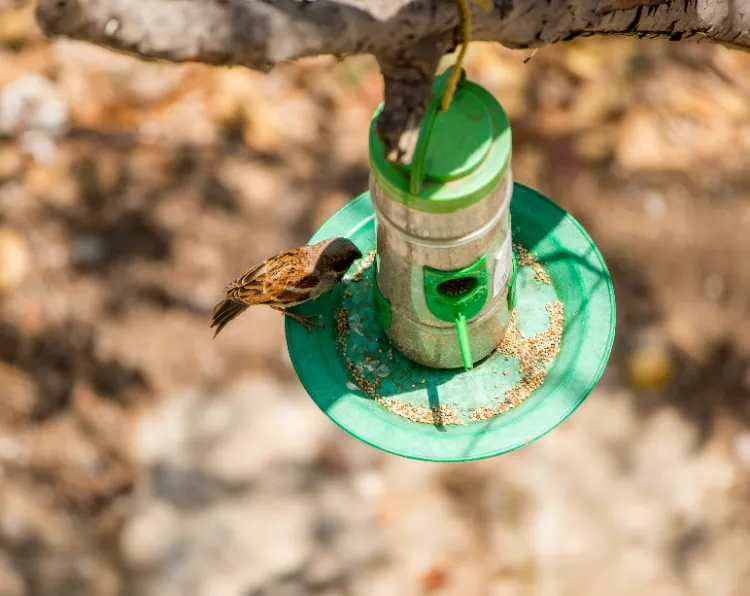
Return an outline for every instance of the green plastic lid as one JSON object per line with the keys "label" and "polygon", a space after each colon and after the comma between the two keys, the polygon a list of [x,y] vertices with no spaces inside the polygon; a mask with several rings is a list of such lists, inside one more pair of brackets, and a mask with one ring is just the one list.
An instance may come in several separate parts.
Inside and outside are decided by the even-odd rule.
{"label": "green plastic lid", "polygon": [[[564,320],[559,352],[547,366],[545,382],[516,407],[487,419],[456,425],[413,421],[387,407],[396,401],[431,408],[457,403],[456,411],[473,412],[520,382],[519,363],[497,351],[470,370],[431,369],[410,361],[390,344],[377,315],[377,293],[372,291],[373,265],[364,271],[359,282],[343,283],[321,297],[293,309],[298,314],[321,314],[325,328],[314,327],[310,333],[296,321],[286,318],[286,338],[291,361],[304,388],[327,416],[349,433],[372,446],[405,457],[431,461],[467,461],[495,456],[522,447],[546,434],[570,416],[596,385],[607,363],[614,340],[615,324],[615,301],[612,283],[602,256],[582,226],[559,206],[534,190],[516,183],[511,203],[512,238],[540,261],[552,283],[540,283],[532,266],[514,266],[515,281],[509,299],[516,313],[520,331],[530,338],[547,327],[549,314],[545,307],[556,300],[564,304]],[[349,237],[365,255],[376,247],[376,221],[368,192],[338,210],[313,236],[310,243],[337,236]],[[375,388],[376,397],[361,388],[368,385]]]}
{"label": "green plastic lid", "polygon": [[378,107],[371,123],[369,140],[370,169],[378,183],[390,197],[416,210],[433,213],[448,213],[463,209],[486,197],[499,183],[509,167],[511,152],[511,131],[506,114],[493,96],[480,86],[467,81],[463,72],[451,105],[444,113],[439,111],[444,89],[450,74],[450,69],[438,77],[433,88],[432,99],[423,118],[420,134],[411,164],[407,166],[394,164],[386,160],[384,147],[376,131],[376,124],[384,104]]}

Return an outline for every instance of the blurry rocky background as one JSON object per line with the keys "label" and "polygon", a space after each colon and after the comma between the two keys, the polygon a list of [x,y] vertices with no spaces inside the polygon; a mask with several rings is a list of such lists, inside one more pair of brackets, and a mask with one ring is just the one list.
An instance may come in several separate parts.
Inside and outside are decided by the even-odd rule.
{"label": "blurry rocky background", "polygon": [[253,308],[213,342],[208,316],[224,285],[251,263],[304,241],[328,215],[367,188],[367,129],[383,87],[372,59],[311,59],[262,75],[245,70],[145,63],[75,42],[50,43],[34,28],[31,3],[0,0],[0,596],[338,596],[663,595],[740,596],[750,581],[750,56],[707,45],[640,42],[625,38],[558,45],[523,63],[528,54],[480,44],[471,48],[468,75],[495,93],[513,119],[515,176],[562,203],[594,236],[609,263],[619,299],[617,348],[602,382],[577,413],[547,437],[513,454],[475,464],[434,466],[381,454],[339,431],[302,392],[285,353],[282,315]]}

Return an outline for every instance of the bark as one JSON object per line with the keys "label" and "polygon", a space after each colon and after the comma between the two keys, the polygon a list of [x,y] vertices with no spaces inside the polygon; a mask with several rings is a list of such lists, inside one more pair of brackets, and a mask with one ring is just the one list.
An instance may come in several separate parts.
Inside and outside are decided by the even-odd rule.
{"label": "bark", "polygon": [[[427,102],[439,57],[455,48],[459,34],[459,14],[454,0],[38,0],[37,19],[46,34],[88,41],[147,59],[161,59],[176,62],[194,61],[218,65],[240,65],[266,71],[278,63],[308,56],[326,54],[340,56],[367,53],[377,56],[385,79],[386,106],[379,121],[379,131],[391,159],[407,161]],[[674,41],[708,40],[746,51],[750,48],[750,0],[494,0],[491,12],[473,8],[473,40],[498,42],[510,48],[535,48],[580,37],[616,34],[667,38]]]}

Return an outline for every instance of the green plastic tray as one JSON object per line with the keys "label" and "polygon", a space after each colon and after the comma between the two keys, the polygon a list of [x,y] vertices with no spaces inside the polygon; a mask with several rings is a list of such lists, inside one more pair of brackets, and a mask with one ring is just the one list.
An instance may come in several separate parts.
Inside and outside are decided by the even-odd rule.
{"label": "green plastic tray", "polygon": [[[362,368],[367,379],[380,378],[379,396],[432,406],[454,402],[464,409],[481,407],[515,384],[520,375],[516,362],[508,362],[502,354],[495,353],[468,371],[430,369],[409,361],[390,345],[383,330],[376,323],[372,292],[372,267],[366,270],[359,283],[341,283],[331,292],[294,310],[302,314],[321,313],[326,328],[314,327],[310,333],[289,317],[286,321],[286,336],[290,358],[303,386],[327,416],[349,433],[372,446],[400,456],[429,461],[468,461],[495,456],[529,444],[559,425],[582,403],[601,377],[612,348],[615,329],[615,300],[611,279],[601,255],[583,227],[553,201],[516,182],[511,207],[513,240],[528,249],[542,264],[553,281],[550,285],[536,281],[530,267],[518,268],[516,311],[521,331],[530,336],[546,327],[548,321],[545,305],[557,299],[564,303],[565,320],[560,352],[547,369],[547,378],[543,385],[517,407],[487,420],[456,425],[415,422],[390,411],[356,386],[346,357]],[[376,247],[376,222],[368,192],[338,210],[316,233],[309,243],[336,236],[346,236],[355,242],[365,256]],[[346,338],[347,356],[343,355],[337,332],[336,313],[342,306],[349,311],[353,329]]]}

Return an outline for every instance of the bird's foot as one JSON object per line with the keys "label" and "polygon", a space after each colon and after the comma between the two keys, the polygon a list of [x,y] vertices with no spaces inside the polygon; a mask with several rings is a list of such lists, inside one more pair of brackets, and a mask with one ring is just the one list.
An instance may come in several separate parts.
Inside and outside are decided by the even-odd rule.
{"label": "bird's foot", "polygon": [[311,332],[313,325],[324,327],[324,323],[320,321],[312,321],[311,319],[321,316],[317,314],[305,315],[301,315],[294,313],[288,311],[284,309],[277,309],[285,315],[292,318],[301,324],[306,328],[308,332]]}

